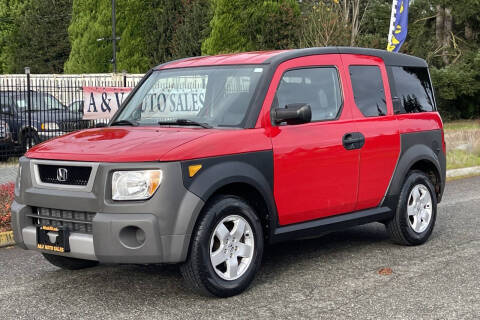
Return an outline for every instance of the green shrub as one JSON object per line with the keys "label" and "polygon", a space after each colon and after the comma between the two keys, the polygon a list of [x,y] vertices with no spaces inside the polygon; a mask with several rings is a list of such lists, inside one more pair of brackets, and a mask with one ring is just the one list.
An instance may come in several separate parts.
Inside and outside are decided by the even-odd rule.
{"label": "green shrub", "polygon": [[15,184],[11,183],[0,185],[0,232],[11,231],[11,214],[10,210],[11,204],[14,198],[14,185]]}

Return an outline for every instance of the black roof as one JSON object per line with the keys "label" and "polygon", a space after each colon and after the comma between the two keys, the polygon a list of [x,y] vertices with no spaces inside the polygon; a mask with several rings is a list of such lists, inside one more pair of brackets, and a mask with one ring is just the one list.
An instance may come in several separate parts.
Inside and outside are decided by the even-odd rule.
{"label": "black roof", "polygon": [[266,63],[279,64],[287,60],[304,56],[326,54],[358,54],[378,57],[382,59],[387,66],[397,66],[420,67],[426,67],[428,66],[425,60],[420,58],[404,54],[389,52],[385,50],[374,49],[354,47],[319,47],[315,48],[296,49],[283,52],[265,61]]}

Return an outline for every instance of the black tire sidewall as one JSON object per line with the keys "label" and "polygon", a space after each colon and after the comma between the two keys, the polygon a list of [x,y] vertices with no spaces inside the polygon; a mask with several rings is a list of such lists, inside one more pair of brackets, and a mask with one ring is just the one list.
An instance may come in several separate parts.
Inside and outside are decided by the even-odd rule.
{"label": "black tire sidewall", "polygon": [[[204,267],[201,276],[202,280],[208,291],[217,296],[229,296],[237,294],[246,289],[253,280],[260,266],[263,253],[263,232],[261,222],[250,205],[241,198],[233,196],[224,196],[216,199],[206,211],[197,231],[199,236],[196,243],[199,261]],[[237,215],[245,218],[252,228],[254,239],[254,252],[251,263],[247,271],[239,279],[228,281],[223,279],[217,275],[210,260],[210,242],[212,234],[220,221],[229,215]]]}
{"label": "black tire sidewall", "polygon": [[[34,131],[30,131],[32,132],[26,132],[26,134],[24,136],[22,145],[25,152],[27,151],[34,146],[39,143],[39,139],[38,134]],[[31,142],[33,144],[30,146],[27,145]]]}
{"label": "black tire sidewall", "polygon": [[[396,219],[397,219],[396,223],[399,223],[403,237],[410,243],[414,245],[421,244],[427,241],[433,231],[437,214],[437,202],[435,190],[433,185],[429,178],[422,172],[418,171],[413,171],[407,178],[402,188],[397,209]],[[413,188],[420,184],[424,185],[429,191],[432,201],[432,216],[430,222],[430,224],[426,230],[421,233],[415,232],[410,226],[407,209],[409,196]]]}

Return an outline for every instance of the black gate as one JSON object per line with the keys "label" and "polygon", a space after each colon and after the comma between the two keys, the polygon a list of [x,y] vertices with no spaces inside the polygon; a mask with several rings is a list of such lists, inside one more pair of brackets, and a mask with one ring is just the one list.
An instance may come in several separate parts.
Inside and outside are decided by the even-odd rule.
{"label": "black gate", "polygon": [[84,120],[84,87],[126,87],[133,88],[141,79],[141,75],[74,75],[70,76],[40,75],[30,75],[27,67],[25,75],[10,75],[0,76],[0,161],[5,161],[10,158],[20,156],[37,143],[74,131],[94,127],[100,122],[107,123],[108,119]]}

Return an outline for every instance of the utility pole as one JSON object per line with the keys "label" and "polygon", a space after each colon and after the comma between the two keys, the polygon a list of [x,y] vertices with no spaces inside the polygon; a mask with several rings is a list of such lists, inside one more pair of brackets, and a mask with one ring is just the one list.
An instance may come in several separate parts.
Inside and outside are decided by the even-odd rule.
{"label": "utility pole", "polygon": [[112,0],[112,31],[113,51],[113,57],[112,61],[113,67],[113,73],[116,73],[117,71],[116,51],[117,38],[116,35],[116,7],[115,0]]}

